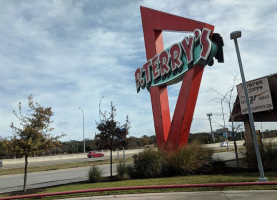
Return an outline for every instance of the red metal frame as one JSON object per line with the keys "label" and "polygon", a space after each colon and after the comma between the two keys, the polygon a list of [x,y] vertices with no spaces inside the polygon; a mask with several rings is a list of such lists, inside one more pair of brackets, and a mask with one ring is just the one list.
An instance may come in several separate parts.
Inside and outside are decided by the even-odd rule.
{"label": "red metal frame", "polygon": [[[183,79],[173,118],[171,123],[168,97],[167,86],[159,86],[151,87],[150,92],[152,107],[156,135],[158,148],[173,151],[181,148],[187,144],[190,129],[193,115],[198,94],[204,68],[200,66],[195,66],[187,72]],[[176,31],[187,31],[192,32],[197,28],[201,30],[204,28],[210,29],[212,34],[215,26],[201,22],[162,12],[147,8],[141,6],[141,14],[144,36],[147,61],[164,50],[163,43],[162,32],[163,30]]]}
{"label": "red metal frame", "polygon": [[92,189],[80,190],[71,191],[59,192],[50,193],[34,194],[27,195],[13,196],[0,198],[0,200],[21,199],[28,198],[32,198],[39,197],[43,198],[47,196],[53,196],[69,194],[85,193],[96,192],[114,191],[125,190],[132,190],[153,189],[159,189],[178,188],[182,188],[203,187],[219,187],[220,189],[224,189],[224,187],[231,186],[245,186],[266,185],[277,185],[277,181],[274,181],[270,182],[248,182],[228,183],[218,183],[198,184],[189,184],[169,185],[162,185],[142,186],[123,187],[103,188]]}

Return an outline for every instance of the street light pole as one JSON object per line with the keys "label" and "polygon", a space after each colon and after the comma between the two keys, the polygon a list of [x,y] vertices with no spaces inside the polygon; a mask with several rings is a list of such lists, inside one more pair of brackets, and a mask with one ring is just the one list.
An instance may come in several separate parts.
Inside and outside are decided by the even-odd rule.
{"label": "street light pole", "polygon": [[254,145],[258,163],[258,167],[260,175],[259,180],[261,182],[267,182],[267,178],[264,176],[264,172],[261,158],[260,153],[259,147],[257,141],[255,129],[254,124],[254,120],[250,105],[245,79],[244,72],[241,59],[238,45],[237,38],[241,37],[241,31],[235,31],[230,34],[230,38],[231,40],[234,39],[234,42],[236,50],[239,65],[242,81],[242,83],[246,100],[248,113],[250,124],[252,135]]}
{"label": "street light pole", "polygon": [[207,113],[208,119],[209,117],[211,131],[211,134],[212,138],[214,144],[215,142],[214,134],[212,128],[211,119],[212,113]]}
{"label": "street light pole", "polygon": [[84,113],[82,108],[81,107],[79,108],[82,112],[83,116],[83,140],[84,146],[83,144],[84,148],[84,155],[85,153],[85,140],[84,127]]}

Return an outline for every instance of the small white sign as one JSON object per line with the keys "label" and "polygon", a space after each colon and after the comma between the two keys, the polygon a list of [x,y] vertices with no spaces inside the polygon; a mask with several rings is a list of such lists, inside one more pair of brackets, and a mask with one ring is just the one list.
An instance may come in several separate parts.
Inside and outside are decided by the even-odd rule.
{"label": "small white sign", "polygon": [[[273,108],[272,100],[269,86],[267,77],[259,79],[252,81],[250,81],[246,83],[251,109],[253,113],[258,112],[269,110],[272,110]],[[237,89],[239,97],[241,109],[242,114],[248,114],[246,100],[242,84],[238,84],[240,85],[237,85]]]}

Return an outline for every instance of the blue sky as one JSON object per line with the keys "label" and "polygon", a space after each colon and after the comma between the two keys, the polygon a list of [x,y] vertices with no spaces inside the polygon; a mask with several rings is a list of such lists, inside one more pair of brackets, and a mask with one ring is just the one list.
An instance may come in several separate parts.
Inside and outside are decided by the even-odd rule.
{"label": "blue sky", "polygon": [[[277,5],[276,1],[247,0],[243,1],[233,0],[190,1],[178,0],[173,1],[149,0],[142,1],[118,0],[82,0],[78,1],[62,0],[52,1],[48,0],[34,1],[30,0],[20,1],[11,0],[7,1],[0,0],[0,70],[0,136],[5,137],[12,135],[10,124],[18,121],[11,111],[16,110],[19,101],[26,105],[28,95],[33,94],[35,101],[45,106],[51,106],[54,113],[53,120],[54,136],[63,132],[68,135],[62,140],[82,140],[82,112],[77,108],[82,107],[85,115],[85,134],[87,138],[93,138],[96,131],[96,125],[95,121],[99,121],[99,103],[102,96],[101,109],[109,111],[111,100],[115,104],[117,111],[116,119],[123,123],[128,114],[132,125],[130,135],[138,137],[145,135],[154,135],[154,129],[150,96],[146,89],[137,95],[134,78],[134,71],[146,62],[143,33],[140,15],[140,5],[188,18],[209,23],[215,25],[215,32],[221,33],[224,39],[225,64],[216,63],[211,67],[206,67],[204,72],[191,129],[192,133],[210,130],[209,124],[206,113],[213,112],[213,129],[219,128],[222,123],[221,106],[213,100],[218,97],[210,88],[225,94],[233,83],[233,74],[239,74],[239,70],[233,41],[229,40],[231,31],[242,30],[242,36],[239,40],[241,54],[247,80],[271,74],[276,73],[277,51],[276,25],[277,19]],[[164,46],[168,47],[175,42],[179,42],[184,37],[184,33],[164,32]],[[170,110],[173,114],[180,84],[169,87]],[[277,129],[276,123],[262,123],[263,129]],[[256,123],[258,130],[262,124]],[[239,75],[237,83],[241,82]]]}

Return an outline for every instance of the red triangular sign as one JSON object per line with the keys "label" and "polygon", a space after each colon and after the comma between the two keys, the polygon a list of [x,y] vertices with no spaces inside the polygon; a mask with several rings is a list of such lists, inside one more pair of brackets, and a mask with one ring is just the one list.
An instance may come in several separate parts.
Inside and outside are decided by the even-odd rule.
{"label": "red triangular sign", "polygon": [[[150,92],[155,128],[157,143],[159,149],[165,149],[170,151],[179,149],[183,147],[187,144],[190,129],[196,102],[204,68],[203,66],[194,66],[184,75],[180,91],[172,121],[170,119],[170,113],[169,108],[167,86],[160,86],[150,87]],[[209,28],[213,33],[214,26],[201,22],[162,12],[151,9],[145,7],[141,7],[141,13],[144,36],[147,61],[164,50],[163,43],[162,32],[163,30],[176,31],[185,31],[192,32],[197,29]]]}

